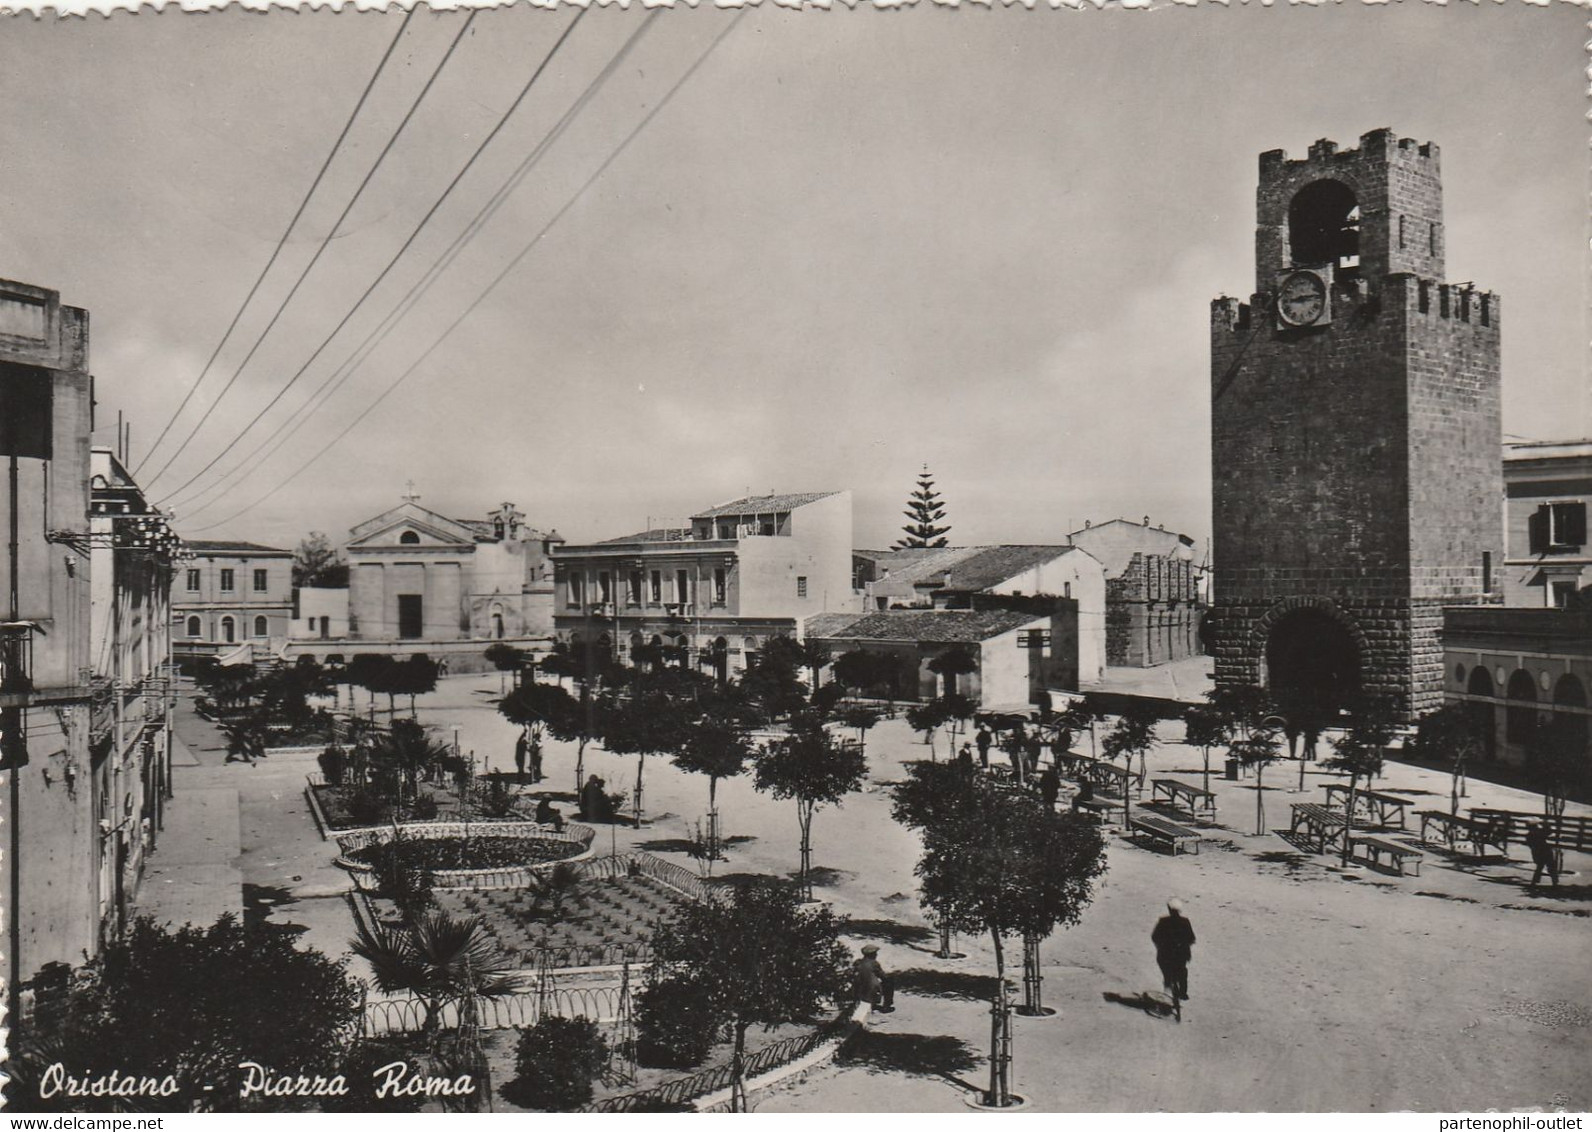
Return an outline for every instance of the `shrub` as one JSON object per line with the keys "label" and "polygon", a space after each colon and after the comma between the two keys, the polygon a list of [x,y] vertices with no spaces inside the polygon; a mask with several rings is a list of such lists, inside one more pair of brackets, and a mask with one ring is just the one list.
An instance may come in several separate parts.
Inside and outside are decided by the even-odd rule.
{"label": "shrub", "polygon": [[412,818],[422,821],[427,821],[437,818],[439,811],[439,806],[434,796],[427,794],[417,797],[411,809]]}
{"label": "shrub", "polygon": [[390,806],[384,797],[374,789],[364,785],[343,788],[342,804],[350,819],[357,825],[374,825],[385,820],[390,812]]}
{"label": "shrub", "polygon": [[637,1000],[637,1058],[642,1065],[661,1068],[689,1068],[702,1064],[715,1042],[719,1029],[708,991],[699,984],[680,978],[671,978],[652,983],[642,990]]}
{"label": "shrub", "polygon": [[424,911],[430,904],[433,884],[430,872],[416,863],[411,855],[404,851],[412,843],[400,839],[371,846],[355,855],[365,855],[373,867],[378,887],[382,895],[393,901],[406,915],[414,915]]}
{"label": "shrub", "polygon": [[326,748],[319,756],[317,760],[327,785],[336,786],[343,785],[348,764],[347,756],[340,746],[334,745]]}
{"label": "shrub", "polygon": [[516,1077],[501,1087],[503,1097],[518,1106],[551,1111],[571,1111],[590,1101],[594,1091],[594,1082],[604,1069],[608,1055],[608,1046],[596,1023],[586,1018],[567,1019],[549,1015],[530,1028],[521,1028],[516,1053]]}
{"label": "shrub", "polygon": [[321,1102],[321,1111],[351,1113],[394,1112],[412,1113],[420,1110],[425,1098],[418,1096],[397,1095],[377,1096],[380,1081],[376,1076],[376,1071],[395,1062],[403,1062],[407,1065],[406,1080],[426,1075],[423,1064],[399,1042],[391,1039],[362,1039],[351,1047],[339,1070],[347,1082],[348,1090],[345,1095],[324,1097]]}
{"label": "shrub", "polygon": [[506,818],[513,815],[516,795],[509,782],[504,776],[494,774],[488,778],[479,796],[479,804],[482,812],[487,816],[495,818]]}

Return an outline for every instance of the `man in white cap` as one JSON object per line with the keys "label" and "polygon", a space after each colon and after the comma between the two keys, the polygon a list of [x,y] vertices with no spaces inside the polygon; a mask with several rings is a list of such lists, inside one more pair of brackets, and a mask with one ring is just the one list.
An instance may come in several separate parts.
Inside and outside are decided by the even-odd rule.
{"label": "man in white cap", "polygon": [[1175,898],[1167,903],[1168,914],[1158,921],[1152,933],[1152,941],[1156,949],[1157,962],[1163,976],[1163,982],[1172,999],[1174,1008],[1180,1019],[1180,1003],[1188,998],[1187,969],[1195,936],[1190,922],[1183,914],[1183,903]]}
{"label": "man in white cap", "polygon": [[862,948],[862,955],[854,962],[855,980],[855,990],[858,1000],[870,1002],[881,1013],[893,1012],[893,982],[877,959],[879,948],[870,943]]}

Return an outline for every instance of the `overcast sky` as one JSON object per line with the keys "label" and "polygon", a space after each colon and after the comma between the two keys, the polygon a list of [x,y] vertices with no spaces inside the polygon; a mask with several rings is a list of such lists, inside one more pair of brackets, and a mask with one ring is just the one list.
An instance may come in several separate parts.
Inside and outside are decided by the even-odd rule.
{"label": "overcast sky", "polygon": [[[646,18],[641,10],[589,12],[505,129],[340,336],[212,470],[169,501],[184,535],[292,545],[311,529],[342,533],[395,503],[411,478],[425,505],[468,518],[507,500],[573,540],[612,537],[751,491],[854,490],[858,546],[889,544],[919,466],[931,464],[959,543],[1057,542],[1086,519],[1146,516],[1204,540],[1209,531],[1209,300],[1252,291],[1256,155],[1330,136],[1346,148],[1378,126],[1442,146],[1449,276],[1504,296],[1504,430],[1532,438],[1592,434],[1585,350],[1585,12],[1571,5],[1405,3],[1135,11],[749,11],[661,112],[428,360],[315,465],[255,507],[386,390],[513,259],[735,17],[719,10],[665,11],[484,230],[335,395],[271,458],[242,462],[379,324]],[[0,275],[49,287],[90,313],[103,443],[119,410],[131,417],[135,466],[201,373],[403,20],[402,14],[250,14],[0,20]],[[481,13],[325,254],[210,418],[152,487],[161,499],[210,462],[296,373],[396,251],[575,15],[523,7]],[[315,251],[466,17],[421,12],[412,21],[341,152],[230,343],[139,478],[149,481],[217,396]]]}

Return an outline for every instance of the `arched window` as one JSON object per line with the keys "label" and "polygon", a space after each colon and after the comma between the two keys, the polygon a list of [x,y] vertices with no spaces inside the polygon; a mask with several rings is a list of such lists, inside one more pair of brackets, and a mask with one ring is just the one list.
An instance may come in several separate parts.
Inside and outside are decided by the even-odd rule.
{"label": "arched window", "polygon": [[[1496,704],[1472,701],[1467,704],[1471,718],[1482,737],[1485,757],[1492,759],[1496,757],[1497,728],[1496,723]],[[1495,685],[1491,674],[1484,665],[1478,665],[1470,671],[1466,689],[1471,696],[1494,697]]]}
{"label": "arched window", "polygon": [[[1575,708],[1587,708],[1587,692],[1581,680],[1575,674],[1567,673],[1560,676],[1553,689],[1553,701],[1556,707]],[[1579,712],[1558,712],[1555,724],[1564,728],[1570,736],[1577,738],[1584,745],[1587,740],[1592,719]]]}
{"label": "arched window", "polygon": [[1529,742],[1536,721],[1537,709],[1536,685],[1529,672],[1518,668],[1510,677],[1507,686],[1506,698],[1510,701],[1507,706],[1506,733],[1509,743],[1522,745]]}
{"label": "arched window", "polygon": [[203,636],[201,619],[197,616],[189,616],[186,621],[186,633],[189,638],[199,638]]}
{"label": "arched window", "polygon": [[399,543],[406,545],[414,545],[420,543],[420,537],[417,532],[406,530],[399,537]]}
{"label": "arched window", "polygon": [[268,625],[268,619],[264,616],[255,616],[253,624],[253,636],[257,638],[268,636],[269,632]]}
{"label": "arched window", "polygon": [[232,617],[228,616],[222,618],[220,624],[222,640],[226,643],[234,643],[236,639],[235,623]]}
{"label": "arched window", "polygon": [[1357,268],[1359,252],[1360,210],[1353,191],[1342,182],[1329,179],[1309,183],[1290,202],[1288,219],[1291,260],[1296,265],[1332,264],[1342,271]]}

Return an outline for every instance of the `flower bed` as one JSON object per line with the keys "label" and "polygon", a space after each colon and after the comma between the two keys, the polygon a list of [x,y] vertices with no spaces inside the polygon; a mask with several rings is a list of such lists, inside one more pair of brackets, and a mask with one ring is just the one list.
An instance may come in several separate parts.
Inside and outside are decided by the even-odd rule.
{"label": "flower bed", "polygon": [[[398,852],[405,865],[431,870],[491,870],[522,867],[572,858],[583,850],[578,843],[535,836],[497,836],[490,834],[472,834],[467,836],[405,839],[399,842]],[[368,865],[374,863],[378,846],[367,844],[347,854],[349,860]]]}
{"label": "flower bed", "polygon": [[679,891],[646,875],[624,875],[603,879],[584,878],[560,902],[556,910],[550,901],[525,890],[447,891],[434,894],[437,907],[455,916],[481,917],[488,935],[519,967],[535,967],[545,958],[552,967],[604,965],[649,960],[652,928],[685,898]]}

